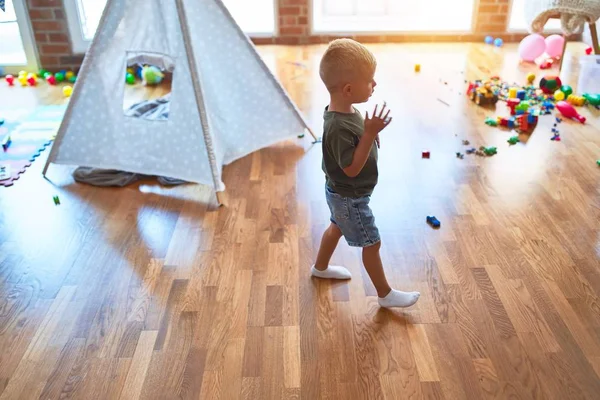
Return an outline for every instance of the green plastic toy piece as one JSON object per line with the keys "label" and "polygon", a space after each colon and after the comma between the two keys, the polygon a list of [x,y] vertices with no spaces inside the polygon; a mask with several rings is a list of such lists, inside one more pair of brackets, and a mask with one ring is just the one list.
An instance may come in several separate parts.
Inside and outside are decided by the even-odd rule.
{"label": "green plastic toy piece", "polygon": [[517,105],[515,106],[515,110],[520,111],[527,112],[530,106],[529,102],[527,101],[522,101]]}
{"label": "green plastic toy piece", "polygon": [[60,200],[58,196],[53,196],[53,200],[55,205],[60,205]]}
{"label": "green plastic toy piece", "polygon": [[485,121],[485,125],[486,124],[490,126],[494,126],[494,127],[498,125],[497,119],[495,118],[487,117]]}
{"label": "green plastic toy piece", "polygon": [[600,160],[597,160],[597,165],[600,166]]}
{"label": "green plastic toy piece", "polygon": [[508,143],[512,145],[516,144],[517,143],[521,141],[519,140],[518,136],[513,136],[507,140]]}
{"label": "green plastic toy piece", "polygon": [[494,155],[497,153],[497,148],[495,147],[484,147],[483,150],[484,153],[489,156]]}
{"label": "green plastic toy piece", "polygon": [[583,96],[590,105],[596,106],[600,106],[600,94],[592,95],[593,94],[589,94],[585,93],[587,94],[583,94]]}
{"label": "green plastic toy piece", "polygon": [[573,90],[571,86],[567,85],[562,85],[560,89],[564,94],[566,99],[566,97],[567,97],[573,93]]}

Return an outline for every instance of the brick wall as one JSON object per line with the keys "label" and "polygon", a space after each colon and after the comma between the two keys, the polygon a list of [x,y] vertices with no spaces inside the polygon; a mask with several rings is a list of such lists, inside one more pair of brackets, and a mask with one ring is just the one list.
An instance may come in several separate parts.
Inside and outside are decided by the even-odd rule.
{"label": "brick wall", "polygon": [[[50,70],[67,69],[77,69],[81,63],[83,56],[72,53],[66,15],[63,4],[63,0],[27,0],[31,20],[38,47],[41,63],[43,67]],[[460,35],[428,34],[400,35],[358,35],[353,38],[363,42],[433,42],[482,41],[487,34],[503,38],[505,42],[518,41],[526,34],[507,34],[506,29],[509,17],[510,0],[476,0],[475,19],[475,27],[474,32]],[[330,35],[311,35],[310,18],[311,8],[311,0],[278,0],[279,28],[279,34],[273,38],[253,38],[254,42],[258,44],[301,44],[326,43],[335,37]]]}
{"label": "brick wall", "polygon": [[53,71],[64,69],[78,70],[84,56],[72,54],[71,46],[66,14],[64,8],[62,0],[27,0],[27,5],[35,38],[37,44],[40,63],[43,68]]}

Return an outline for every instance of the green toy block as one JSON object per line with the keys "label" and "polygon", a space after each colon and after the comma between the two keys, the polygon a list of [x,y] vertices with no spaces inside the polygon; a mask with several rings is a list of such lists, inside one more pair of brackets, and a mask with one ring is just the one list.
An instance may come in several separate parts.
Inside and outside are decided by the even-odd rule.
{"label": "green toy block", "polygon": [[498,125],[497,120],[496,118],[487,117],[485,121],[485,125],[486,124],[490,126],[494,126],[494,127]]}
{"label": "green toy block", "polygon": [[497,153],[497,148],[495,147],[484,147],[482,150],[485,154],[489,156],[493,155]]}
{"label": "green toy block", "polygon": [[518,136],[513,136],[507,140],[508,143],[512,145],[516,144],[517,143],[521,141],[519,140]]}
{"label": "green toy block", "polygon": [[517,105],[515,106],[515,110],[520,111],[527,112],[530,106],[528,101],[522,101]]}

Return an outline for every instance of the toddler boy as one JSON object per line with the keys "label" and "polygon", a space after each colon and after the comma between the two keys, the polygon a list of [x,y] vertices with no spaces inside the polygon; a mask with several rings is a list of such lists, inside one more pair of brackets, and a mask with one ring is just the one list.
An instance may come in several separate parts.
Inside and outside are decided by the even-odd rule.
{"label": "toddler boy", "polygon": [[320,76],[330,94],[330,102],[324,112],[324,131],[322,141],[323,160],[322,167],[326,177],[326,198],[331,214],[331,224],[324,233],[316,261],[311,270],[312,275],[319,278],[340,279],[351,279],[351,273],[344,267],[329,265],[330,259],[342,235],[350,246],[362,248],[363,263],[377,291],[379,304],[383,307],[408,307],[414,305],[420,296],[420,292],[404,292],[390,288],[387,281],[379,253],[381,242],[372,211],[369,206],[370,197],[378,179],[378,161],[379,134],[392,120],[384,103],[379,112],[377,105],[370,117],[367,111],[365,119],[352,104],[367,102],[371,96],[376,85],[374,77],[377,62],[371,52],[358,42],[348,39],[339,39],[330,43],[320,63]]}

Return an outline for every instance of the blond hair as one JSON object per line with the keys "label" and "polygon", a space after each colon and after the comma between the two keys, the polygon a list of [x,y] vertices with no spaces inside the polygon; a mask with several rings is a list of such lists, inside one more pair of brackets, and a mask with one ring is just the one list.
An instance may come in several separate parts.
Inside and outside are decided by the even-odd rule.
{"label": "blond hair", "polygon": [[375,72],[376,64],[375,56],[363,45],[351,39],[336,39],[330,43],[321,60],[319,73],[322,80],[330,93],[340,89],[347,83],[357,78],[363,77],[367,77]]}

